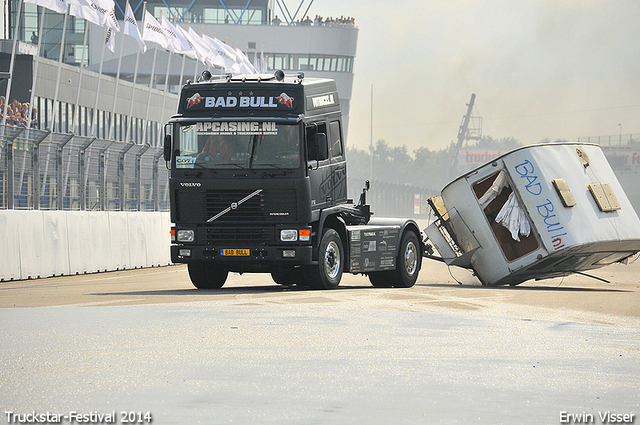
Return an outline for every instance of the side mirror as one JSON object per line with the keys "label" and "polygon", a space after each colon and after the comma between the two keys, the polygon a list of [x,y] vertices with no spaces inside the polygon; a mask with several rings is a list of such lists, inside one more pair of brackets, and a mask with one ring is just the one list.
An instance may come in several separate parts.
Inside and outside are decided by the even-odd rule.
{"label": "side mirror", "polygon": [[329,158],[328,151],[327,138],[325,133],[316,133],[313,139],[309,145],[309,159],[314,160],[321,161]]}
{"label": "side mirror", "polygon": [[164,148],[163,153],[165,162],[166,161],[171,161],[172,147],[172,141],[171,132],[172,126],[170,125],[166,125],[165,128],[164,144]]}
{"label": "side mirror", "polygon": [[171,136],[170,134],[166,134],[164,138],[164,153],[163,151],[164,156],[164,160],[168,162],[171,161]]}

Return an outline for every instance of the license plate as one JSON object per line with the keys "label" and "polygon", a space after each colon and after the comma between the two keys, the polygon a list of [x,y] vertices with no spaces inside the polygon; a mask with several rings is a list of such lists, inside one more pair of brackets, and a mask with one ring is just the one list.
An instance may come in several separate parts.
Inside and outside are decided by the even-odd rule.
{"label": "license plate", "polygon": [[221,254],[224,256],[249,256],[250,254],[250,250],[248,249],[221,249]]}

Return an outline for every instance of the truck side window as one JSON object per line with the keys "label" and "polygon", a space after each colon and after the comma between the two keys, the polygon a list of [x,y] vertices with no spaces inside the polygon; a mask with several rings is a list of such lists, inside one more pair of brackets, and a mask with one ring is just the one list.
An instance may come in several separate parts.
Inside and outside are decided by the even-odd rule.
{"label": "truck side window", "polygon": [[343,150],[341,136],[341,129],[339,121],[331,121],[330,124],[330,131],[329,140],[331,156],[333,158],[343,155]]}

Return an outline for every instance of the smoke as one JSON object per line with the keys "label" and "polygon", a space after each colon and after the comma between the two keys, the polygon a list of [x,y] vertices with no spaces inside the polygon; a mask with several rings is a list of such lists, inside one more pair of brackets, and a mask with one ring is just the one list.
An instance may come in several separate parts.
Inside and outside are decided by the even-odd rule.
{"label": "smoke", "polygon": [[622,128],[625,133],[640,132],[639,114],[640,72],[640,1],[606,0],[529,0],[437,1],[399,0],[394,2],[355,0],[348,2],[326,0],[311,9],[311,14],[355,16],[359,31],[348,145],[365,149],[369,145],[370,91],[374,86],[373,140],[384,139],[391,146],[406,145],[410,151],[418,148],[441,149],[454,140],[471,93],[476,93],[477,112],[484,119],[483,133],[498,138],[513,137],[524,143],[533,143],[547,138],[573,140],[583,136],[615,134]]}

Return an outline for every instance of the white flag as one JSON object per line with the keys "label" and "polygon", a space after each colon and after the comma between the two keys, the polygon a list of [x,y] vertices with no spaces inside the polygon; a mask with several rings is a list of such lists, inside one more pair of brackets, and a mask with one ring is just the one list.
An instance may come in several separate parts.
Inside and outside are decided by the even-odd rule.
{"label": "white flag", "polygon": [[106,41],[105,40],[106,46],[113,54],[115,51],[115,31],[114,29],[109,27],[107,30]]}
{"label": "white flag", "polygon": [[176,28],[173,24],[172,24],[163,16],[161,20],[163,29],[166,35],[172,39],[172,41],[170,50],[177,54],[182,54],[191,49],[188,42]]}
{"label": "white flag", "polygon": [[189,37],[190,35],[190,40],[196,49],[196,51],[200,58],[203,64],[206,62],[209,56],[213,55],[210,48],[204,40],[189,26],[188,33]]}
{"label": "white flag", "polygon": [[236,48],[236,54],[237,52],[236,61],[240,68],[240,72],[247,74],[256,74],[258,73],[256,69],[253,65],[248,58],[240,49]]}
{"label": "white flag", "polygon": [[171,42],[167,37],[164,32],[162,28],[155,18],[153,17],[149,11],[145,10],[145,14],[144,21],[142,39],[148,41],[154,42],[158,44],[165,49],[169,49],[169,46]]}
{"label": "white flag", "polygon": [[128,35],[134,38],[138,43],[142,52],[146,52],[147,47],[143,40],[136,21],[135,16],[133,12],[129,3],[127,1],[126,14],[124,24],[124,34]]}
{"label": "white flag", "polygon": [[261,47],[260,64],[260,73],[264,74],[268,73],[268,65],[265,58],[264,53],[262,48]]}
{"label": "white flag", "polygon": [[206,46],[208,50],[207,62],[212,66],[216,66],[220,67],[225,68],[230,64],[220,53],[224,53],[214,42],[212,38],[204,34],[203,33],[201,40]]}
{"label": "white flag", "polygon": [[69,5],[69,14],[78,17],[82,18],[88,21],[93,23],[98,26],[105,26],[105,14],[99,12],[94,2],[90,0],[66,0]]}
{"label": "white flag", "polygon": [[67,9],[67,3],[63,0],[24,0],[24,2],[29,3],[35,4],[58,13],[62,14],[66,13]]}
{"label": "white flag", "polygon": [[236,60],[237,59],[237,55],[232,49],[216,38],[212,38],[204,34],[203,35],[203,39],[210,45],[212,50],[215,55],[213,59],[213,64],[224,68],[229,72],[233,72],[237,73],[241,72],[239,65]]}
{"label": "white flag", "polygon": [[106,25],[111,28],[120,33],[120,27],[119,23],[115,14],[115,3],[113,0],[109,0],[107,3],[105,20]]}
{"label": "white flag", "polygon": [[192,40],[190,35],[183,29],[179,26],[176,25],[175,28],[177,33],[187,42],[188,48],[183,53],[187,56],[191,58],[196,60],[200,60],[204,61],[204,59],[200,57],[193,40]]}
{"label": "white flag", "polygon": [[237,56],[237,54],[235,50],[224,42],[214,37],[213,39],[216,44],[223,50],[227,53],[228,56],[234,60],[236,60]]}

